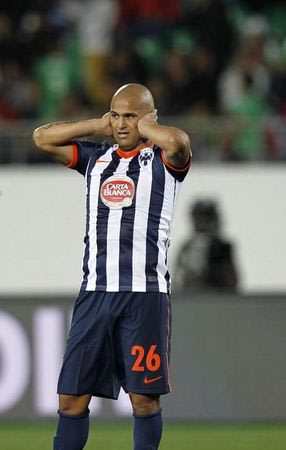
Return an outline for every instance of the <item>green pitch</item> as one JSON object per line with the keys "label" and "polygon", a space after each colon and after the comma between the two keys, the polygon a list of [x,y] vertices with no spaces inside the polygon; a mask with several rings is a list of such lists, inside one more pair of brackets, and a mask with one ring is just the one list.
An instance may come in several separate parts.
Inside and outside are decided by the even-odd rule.
{"label": "green pitch", "polygon": [[[161,443],[160,450],[286,450],[286,424],[268,425],[216,425],[172,424],[165,424],[163,438]],[[54,423],[42,423],[10,424],[0,423],[0,450],[51,450],[54,427]],[[115,424],[100,424],[91,426],[90,435],[86,450],[132,450],[132,424],[120,423]]]}

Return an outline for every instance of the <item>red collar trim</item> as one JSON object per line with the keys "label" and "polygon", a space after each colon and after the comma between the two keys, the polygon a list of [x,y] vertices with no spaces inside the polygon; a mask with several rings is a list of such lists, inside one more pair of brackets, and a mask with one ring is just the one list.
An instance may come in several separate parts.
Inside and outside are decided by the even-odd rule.
{"label": "red collar trim", "polygon": [[148,147],[152,146],[152,142],[151,141],[147,141],[147,142],[140,144],[136,149],[129,151],[125,151],[119,148],[119,146],[116,150],[116,152],[120,157],[124,158],[128,158],[136,156],[142,149]]}

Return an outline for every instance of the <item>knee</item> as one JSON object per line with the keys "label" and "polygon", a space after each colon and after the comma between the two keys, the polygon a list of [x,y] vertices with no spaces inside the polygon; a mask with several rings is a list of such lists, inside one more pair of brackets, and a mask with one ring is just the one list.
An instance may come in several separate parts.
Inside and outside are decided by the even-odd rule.
{"label": "knee", "polygon": [[157,413],[160,409],[160,397],[158,396],[148,396],[139,394],[135,394],[131,393],[129,394],[131,401],[132,405],[134,414],[139,415],[148,415]]}
{"label": "knee", "polygon": [[71,395],[60,395],[59,398],[59,408],[60,412],[70,415],[80,415],[86,413],[88,409],[89,402],[91,397],[88,395],[79,396]]}

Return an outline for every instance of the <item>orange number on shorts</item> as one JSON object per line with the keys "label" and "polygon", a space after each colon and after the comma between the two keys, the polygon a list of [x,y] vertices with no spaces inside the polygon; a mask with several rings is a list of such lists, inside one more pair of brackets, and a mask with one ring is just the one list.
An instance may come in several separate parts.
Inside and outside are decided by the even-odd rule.
{"label": "orange number on shorts", "polygon": [[[160,355],[155,353],[155,352],[157,345],[151,345],[151,346],[147,354],[146,361],[146,366],[148,370],[153,371],[157,371],[159,368],[161,364],[161,360]],[[145,351],[143,347],[139,345],[134,345],[131,350],[131,354],[137,357],[132,367],[132,371],[144,371],[145,367],[141,364],[143,360],[145,355]]]}
{"label": "orange number on shorts", "polygon": [[138,355],[132,368],[132,371],[144,371],[144,366],[140,365],[144,357],[145,352],[143,347],[139,345],[136,345],[132,347],[131,354],[134,355]]}
{"label": "orange number on shorts", "polygon": [[161,364],[161,360],[159,354],[156,354],[155,352],[157,345],[152,345],[149,350],[147,355],[146,362],[146,363],[148,370],[153,371],[154,371],[158,370]]}

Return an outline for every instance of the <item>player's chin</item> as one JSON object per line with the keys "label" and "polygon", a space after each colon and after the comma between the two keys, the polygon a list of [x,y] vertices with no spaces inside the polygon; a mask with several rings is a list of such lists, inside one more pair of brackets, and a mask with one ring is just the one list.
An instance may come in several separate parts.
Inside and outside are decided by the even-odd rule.
{"label": "player's chin", "polygon": [[123,138],[119,138],[118,137],[117,142],[119,146],[119,147],[125,150],[131,150],[137,147],[137,143],[138,142],[133,139]]}

